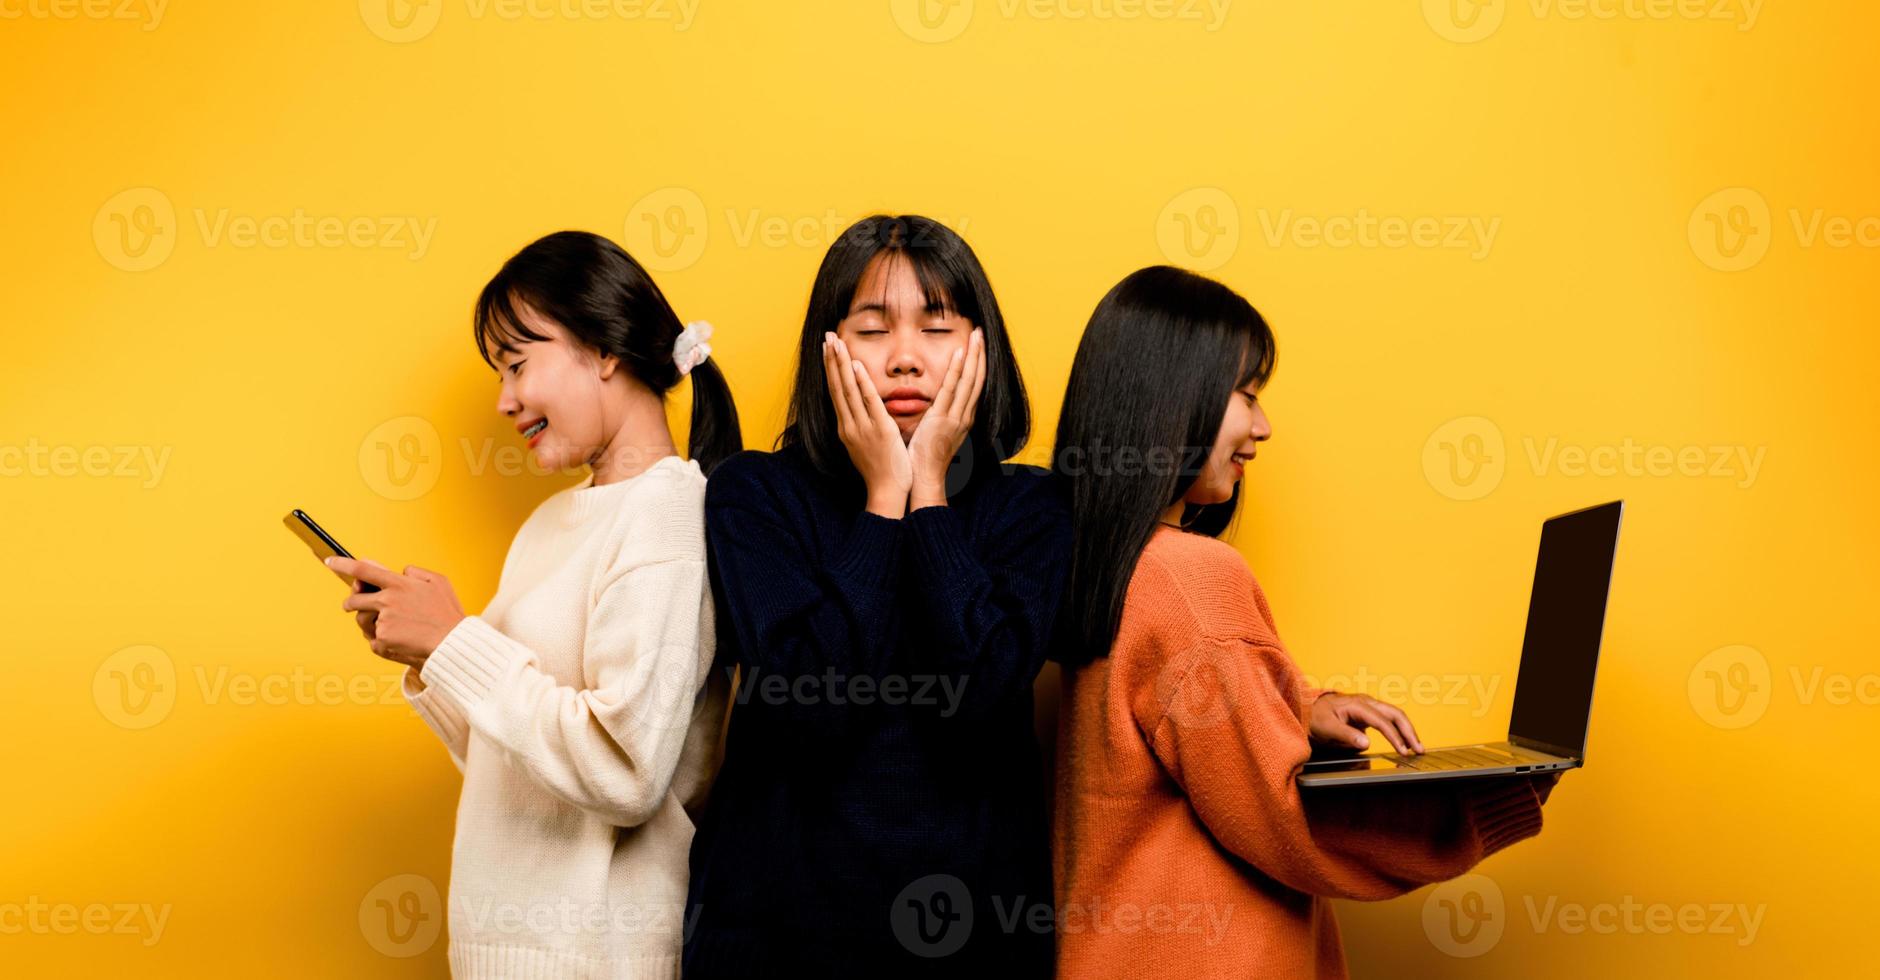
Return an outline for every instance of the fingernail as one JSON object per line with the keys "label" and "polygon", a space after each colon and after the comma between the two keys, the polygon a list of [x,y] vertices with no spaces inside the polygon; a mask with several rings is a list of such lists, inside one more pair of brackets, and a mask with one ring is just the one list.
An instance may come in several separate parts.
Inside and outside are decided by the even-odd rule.
{"label": "fingernail", "polygon": [[332,562],[332,558],[328,557],[323,559],[323,564],[330,568]]}
{"label": "fingernail", "polygon": [[1361,749],[1368,748],[1369,744],[1368,736],[1358,735],[1356,741],[1357,746]]}

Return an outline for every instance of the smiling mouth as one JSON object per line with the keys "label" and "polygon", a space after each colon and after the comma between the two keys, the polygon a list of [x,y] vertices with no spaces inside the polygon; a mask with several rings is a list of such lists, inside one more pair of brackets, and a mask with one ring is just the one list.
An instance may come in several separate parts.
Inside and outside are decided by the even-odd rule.
{"label": "smiling mouth", "polygon": [[545,430],[548,425],[546,418],[538,420],[538,421],[524,430],[522,434],[528,444],[533,445],[539,435]]}

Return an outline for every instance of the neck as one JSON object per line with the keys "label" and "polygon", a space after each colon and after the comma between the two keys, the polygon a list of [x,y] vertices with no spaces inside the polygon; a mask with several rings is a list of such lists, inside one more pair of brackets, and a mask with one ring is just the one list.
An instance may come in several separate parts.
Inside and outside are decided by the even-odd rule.
{"label": "neck", "polygon": [[607,442],[587,463],[593,473],[593,486],[602,486],[626,480],[638,475],[665,457],[679,455],[665,417],[665,406],[656,395],[645,389],[629,390],[622,420]]}
{"label": "neck", "polygon": [[1186,502],[1178,500],[1163,512],[1158,519],[1163,523],[1178,526],[1182,523]]}

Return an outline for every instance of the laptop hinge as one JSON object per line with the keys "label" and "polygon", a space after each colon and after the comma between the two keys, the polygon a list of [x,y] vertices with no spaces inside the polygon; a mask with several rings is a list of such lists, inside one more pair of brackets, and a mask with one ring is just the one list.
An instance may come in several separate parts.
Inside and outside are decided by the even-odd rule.
{"label": "laptop hinge", "polygon": [[1532,739],[1510,734],[1509,738],[1510,742],[1521,747],[1567,759],[1579,760],[1582,753]]}

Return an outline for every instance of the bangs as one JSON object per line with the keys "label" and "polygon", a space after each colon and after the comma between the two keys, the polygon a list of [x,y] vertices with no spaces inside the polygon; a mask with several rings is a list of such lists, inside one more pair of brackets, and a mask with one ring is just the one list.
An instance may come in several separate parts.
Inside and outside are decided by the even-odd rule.
{"label": "bangs", "polygon": [[474,318],[474,333],[480,355],[492,368],[496,368],[495,353],[517,353],[520,343],[547,341],[551,338],[529,328],[518,313],[521,308],[539,309],[539,305],[520,293],[500,276],[487,286],[479,297]]}
{"label": "bangs", "polygon": [[[919,240],[919,230],[891,225],[883,236],[877,251],[866,260],[857,278],[857,292],[869,266],[880,260],[885,278],[894,271],[897,263],[907,262],[914,273],[921,290],[925,313],[964,317],[976,324],[982,324],[975,284],[968,269],[948,260],[947,256],[932,243]],[[855,302],[851,294],[849,306]]]}
{"label": "bangs", "polygon": [[1269,327],[1258,313],[1254,312],[1252,322],[1246,325],[1245,341],[1241,356],[1241,373],[1235,384],[1236,389],[1244,388],[1250,384],[1256,384],[1256,388],[1264,388],[1275,372],[1277,359],[1276,340]]}

